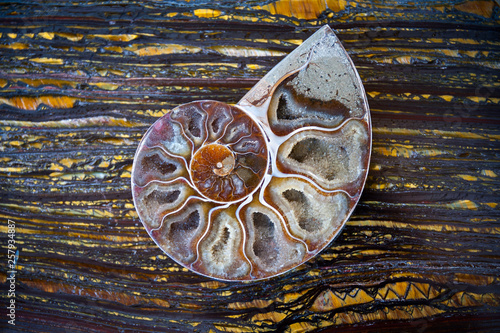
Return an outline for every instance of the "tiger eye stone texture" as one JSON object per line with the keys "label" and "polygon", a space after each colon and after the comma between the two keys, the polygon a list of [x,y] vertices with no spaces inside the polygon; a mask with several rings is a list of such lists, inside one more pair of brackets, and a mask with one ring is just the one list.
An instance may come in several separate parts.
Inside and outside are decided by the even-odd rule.
{"label": "tiger eye stone texture", "polygon": [[[30,332],[253,332],[426,332],[500,332],[500,197],[500,93],[499,40],[500,8],[495,0],[401,1],[389,6],[387,2],[302,0],[230,1],[185,0],[119,1],[5,1],[2,8],[0,92],[0,202],[4,267],[0,275],[2,290],[9,290],[15,270],[15,298],[0,292],[6,304],[15,300],[15,331]],[[310,163],[293,144],[273,146],[268,143],[286,135],[292,126],[340,126],[357,103],[334,97],[327,105],[308,96],[306,79],[323,75],[309,51],[317,41],[301,51],[283,69],[273,72],[259,88],[239,102],[276,65],[325,24],[329,24],[356,65],[368,98],[373,133],[370,169],[360,200],[339,234],[317,256],[283,274],[268,279],[228,282],[197,274],[171,259],[149,236],[132,202],[131,179],[134,157],[148,173],[134,173],[135,185],[146,188],[141,201],[162,206],[147,213],[144,203],[135,202],[157,224],[151,234],[166,251],[183,262],[202,262],[201,269],[235,273],[239,266],[219,260],[221,252],[193,251],[215,245],[231,222],[224,219],[245,198],[230,205],[218,217],[207,201],[189,201],[162,222],[162,212],[172,209],[174,197],[161,198],[165,190],[179,190],[179,200],[199,191],[181,182],[171,189],[152,180],[168,182],[169,177],[192,179],[181,159],[161,162],[170,157],[160,148],[144,149],[135,157],[136,150],[149,127],[177,106],[197,100],[215,100],[242,107],[256,122],[269,123],[274,130],[265,132],[269,166],[272,154],[280,158],[268,184],[266,178],[251,196],[260,195],[260,186],[266,186],[262,198],[277,210],[254,201],[239,212],[245,237],[243,250],[253,266],[272,277],[282,264],[305,254],[305,245],[287,241],[286,233],[293,234],[310,246],[329,237],[328,225],[318,224],[320,212],[337,212],[349,198],[339,192],[331,199],[303,179],[276,176],[297,164],[305,167]],[[175,126],[171,152],[182,156],[191,152],[189,143]],[[314,146],[320,130],[309,128],[301,147]],[[313,123],[291,110],[306,104]],[[312,181],[337,182],[325,171]],[[197,236],[194,226],[207,231],[210,213],[210,234]],[[9,331],[10,317],[4,317],[0,331]],[[300,68],[310,57],[309,75]],[[302,206],[296,204],[302,196],[310,201]],[[325,112],[338,105],[337,112]]]}
{"label": "tiger eye stone texture", "polygon": [[196,101],[178,106],[154,123],[145,135],[137,150],[132,173],[132,187],[135,206],[147,231],[160,248],[179,264],[203,275],[227,281],[265,279],[285,272],[309,260],[327,246],[341,230],[358,201],[366,179],[371,149],[371,125],[369,111],[363,86],[352,62],[331,29],[325,25],[275,67],[234,106],[211,100]]}

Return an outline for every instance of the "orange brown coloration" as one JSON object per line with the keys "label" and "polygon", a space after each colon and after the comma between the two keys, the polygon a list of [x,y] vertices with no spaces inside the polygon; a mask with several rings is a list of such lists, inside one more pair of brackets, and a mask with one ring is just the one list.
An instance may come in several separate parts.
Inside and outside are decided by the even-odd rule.
{"label": "orange brown coloration", "polygon": [[224,146],[216,144],[212,144],[204,147],[198,151],[193,158],[191,168],[194,174],[199,174],[203,178],[210,177],[214,174],[221,177],[227,176],[234,168],[234,157],[230,150]]}
{"label": "orange brown coloration", "polygon": [[[253,141],[257,142],[256,153],[261,153],[256,160],[251,160],[241,157],[242,152],[234,151],[230,150],[231,144],[210,143],[200,148],[194,155],[191,162],[190,170],[193,183],[200,192],[209,199],[222,202],[236,201],[241,199],[253,191],[263,177],[267,161],[266,157],[267,151],[262,135],[259,130],[247,135],[251,138],[260,136]],[[241,119],[245,116],[239,115],[237,110],[233,109],[233,115],[237,115],[240,117],[234,119]],[[247,124],[252,124],[252,120],[246,116],[246,125]],[[258,126],[250,126],[250,130],[255,131]],[[221,140],[227,141],[229,138],[223,136]],[[237,144],[242,138],[234,138],[238,140],[233,144]],[[246,155],[246,151],[242,154]]]}

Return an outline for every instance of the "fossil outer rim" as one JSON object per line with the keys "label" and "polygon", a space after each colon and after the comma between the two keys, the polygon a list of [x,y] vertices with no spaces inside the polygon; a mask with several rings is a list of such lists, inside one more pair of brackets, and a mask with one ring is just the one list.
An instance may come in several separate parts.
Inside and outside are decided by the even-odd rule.
{"label": "fossil outer rim", "polygon": [[[226,235],[231,218],[219,213],[220,207],[209,210],[214,213],[211,219],[203,222],[198,215],[209,208],[200,206],[192,210],[189,216],[176,213],[167,219],[163,218],[160,226],[148,225],[142,215],[147,211],[137,197],[137,193],[152,202],[164,199],[168,202],[173,202],[183,195],[189,195],[180,183],[172,187],[175,191],[161,193],[161,185],[147,187],[147,183],[162,166],[153,167],[153,171],[142,178],[136,173],[139,164],[148,165],[165,157],[162,152],[142,152],[147,136],[161,119],[170,117],[170,113],[159,119],[147,132],[138,148],[132,171],[132,185],[134,204],[148,233],[166,254],[181,265],[201,275],[225,281],[261,280],[280,275],[309,260],[330,244],[340,232],[356,206],[366,182],[371,152],[372,133],[370,115],[365,91],[355,67],[337,38],[328,27],[323,27],[288,56],[267,75],[235,106],[255,122],[262,133],[267,157],[264,175],[248,196],[229,202],[219,201],[219,205],[239,204],[236,215],[240,225],[233,223],[232,231],[241,228],[242,243],[233,249],[232,256],[220,249],[222,243],[234,244],[234,237]],[[196,260],[189,262],[179,260],[179,253],[172,255],[167,241],[157,237],[164,237],[166,232],[181,234],[185,231],[173,220],[182,215],[188,226],[194,215],[199,219],[197,223],[210,223],[210,228],[192,239],[196,240]],[[323,106],[318,100],[323,94],[334,97],[334,86],[324,83],[317,77],[314,67],[321,69],[319,73],[331,77],[339,71],[345,70],[343,84],[338,87],[348,87],[341,94],[348,105],[337,102]],[[255,204],[265,204],[254,197],[263,196],[265,202],[272,200],[271,210],[262,215]],[[250,265],[228,265],[219,258],[222,252],[230,261],[234,255]],[[333,229],[328,229],[326,213],[340,214]],[[286,255],[295,251],[303,252],[301,260],[286,263]],[[313,115],[293,110],[295,104],[304,106],[313,105]],[[295,180],[284,177],[284,169],[299,170]],[[272,94],[285,94],[287,101],[276,100],[270,105]],[[275,251],[271,245],[279,239],[285,243],[280,243],[285,252]],[[316,81],[319,86],[310,93],[304,93],[304,88]],[[273,213],[284,213],[286,220],[272,220]],[[341,160],[331,169],[328,160],[336,156]],[[318,169],[316,180],[309,180],[307,174]],[[273,162],[281,146],[286,155]],[[302,235],[301,241],[308,251],[300,250],[297,235]],[[327,186],[332,186],[333,190],[326,190],[316,182],[320,180]],[[178,164],[173,162],[163,168],[176,170]],[[288,120],[299,119],[305,130]],[[179,106],[175,110],[189,104],[206,103],[210,101],[198,101]],[[276,231],[281,232],[286,239],[276,238]],[[319,119],[324,119],[328,125],[323,129]],[[323,193],[323,197],[314,199],[316,191]],[[339,174],[344,176],[340,183],[335,179]],[[137,175],[142,183],[142,187],[135,183]],[[233,276],[224,275],[226,267]],[[328,111],[339,107],[342,112]],[[215,230],[218,236],[208,235]],[[243,224],[241,218],[249,219]],[[327,54],[327,58],[316,55]],[[329,70],[330,63],[335,70]],[[350,156],[357,156],[354,162]],[[292,103],[291,109],[286,103]],[[348,176],[354,172],[354,178]],[[263,233],[257,230],[268,230]],[[296,97],[298,91],[300,99]]]}

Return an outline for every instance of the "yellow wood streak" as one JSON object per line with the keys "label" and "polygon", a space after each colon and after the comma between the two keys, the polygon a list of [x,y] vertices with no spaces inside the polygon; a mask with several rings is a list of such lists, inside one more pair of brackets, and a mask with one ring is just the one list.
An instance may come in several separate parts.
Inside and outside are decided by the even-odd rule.
{"label": "yellow wood streak", "polygon": [[462,273],[455,273],[455,281],[459,282],[460,283],[466,283],[478,286],[484,286],[492,284],[499,281],[500,277],[485,276],[481,275],[477,275]]}
{"label": "yellow wood streak", "polygon": [[149,124],[133,121],[126,118],[120,118],[101,116],[96,117],[70,119],[55,121],[36,122],[28,121],[14,121],[4,120],[0,121],[0,126],[4,126],[31,127],[63,128],[76,128],[100,126],[103,127],[115,126],[122,127],[128,127],[145,126]]}
{"label": "yellow wood streak", "polygon": [[478,209],[478,205],[472,201],[470,200],[458,200],[453,202],[452,202],[445,205],[445,207],[447,207],[451,209],[458,209],[463,210],[461,209],[470,210],[476,210]]}
{"label": "yellow wood streak", "polygon": [[[411,203],[398,203],[393,205],[395,206],[418,207],[422,207],[422,206],[426,207],[439,208],[456,209],[465,210],[478,210],[479,204],[470,200],[457,200],[452,202],[440,203],[427,204]],[[375,204],[375,201],[366,202],[369,203]]]}
{"label": "yellow wood streak", "polygon": [[64,158],[60,160],[59,159],[58,163],[63,165],[64,166],[68,168],[71,168],[74,164],[87,161],[85,160],[87,159],[80,159],[68,158]]}
{"label": "yellow wood streak", "polygon": [[[252,328],[239,325],[224,323],[219,324],[215,323],[214,322],[214,326],[218,331],[219,332],[231,332],[235,333],[244,332],[255,332]],[[215,333],[214,331],[210,330],[209,333]]]}
{"label": "yellow wood streak", "polygon": [[420,224],[415,224],[399,222],[391,221],[365,220],[351,221],[346,222],[350,225],[363,227],[372,226],[379,226],[388,228],[403,229],[411,229],[432,231],[445,232],[473,232],[485,234],[500,234],[500,227],[496,228],[490,227],[481,228],[477,227],[465,227],[453,225],[448,225]]}
{"label": "yellow wood streak", "polygon": [[64,61],[62,59],[54,58],[46,58],[42,57],[40,58],[31,58],[30,61],[37,63],[52,65],[60,65],[64,64]]}
{"label": "yellow wood streak", "polygon": [[[411,59],[420,59],[423,57],[433,55],[446,55],[447,57],[456,58],[460,57],[461,58],[465,55],[476,55],[480,52],[476,50],[462,50],[458,49],[442,48],[428,49],[412,47],[413,48],[405,47],[392,47],[390,51],[396,51],[399,53],[410,53],[407,55],[402,55],[401,58],[396,57],[395,59],[401,59],[401,63],[411,64]],[[370,57],[374,56],[374,52],[387,53],[387,47],[380,47],[370,46],[372,47],[363,48],[364,54],[358,56],[363,56]],[[454,45],[458,44],[462,44],[468,48],[470,44],[477,45],[481,44],[478,41],[469,39],[465,39],[454,38],[446,41]],[[473,52],[475,53],[469,54],[466,52]],[[351,41],[355,43],[355,40]]]}
{"label": "yellow wood streak", "polygon": [[216,280],[210,280],[212,281],[203,282],[199,283],[202,288],[216,289],[222,288],[227,286],[227,284]]}
{"label": "yellow wood streak", "polygon": [[[135,315],[131,314],[121,311],[111,311],[106,308],[102,312],[101,314],[109,318],[115,318],[119,320],[128,319],[142,321],[152,321],[153,318],[145,316]],[[50,299],[42,297],[38,297],[30,295],[25,295],[21,294],[19,297],[23,302],[30,303],[34,303],[38,305],[51,302]],[[65,309],[69,313],[66,315],[77,316],[81,315],[81,309],[75,310]],[[75,326],[71,326],[71,330],[75,330]]]}
{"label": "yellow wood streak", "polygon": [[285,303],[290,303],[298,299],[307,293],[309,291],[306,289],[302,290],[293,292],[288,292],[278,299],[281,301]]}
{"label": "yellow wood streak", "polygon": [[493,293],[479,294],[471,292],[461,291],[455,294],[450,298],[441,302],[447,306],[456,308],[467,307],[478,307],[486,305],[495,306],[500,306],[500,295]]}
{"label": "yellow wood streak", "polygon": [[[25,149],[38,149],[43,148],[47,149],[60,146],[60,141],[56,140],[67,138],[71,138],[75,135],[58,135],[52,138],[48,138],[43,136],[25,135],[20,140],[4,141],[4,145],[0,147],[0,151],[4,151],[8,146],[15,147],[21,147]],[[137,145],[137,140],[135,140],[129,136],[122,134],[111,134],[107,132],[103,132],[102,135],[109,137],[102,137],[96,138],[93,142],[94,144],[98,144],[118,146],[130,146]],[[9,166],[0,167],[0,171],[19,172],[28,172],[31,167],[21,168],[13,168]],[[92,170],[95,166],[88,165],[84,165],[82,170]],[[105,167],[109,166],[109,161],[104,161],[100,163],[99,167]],[[75,139],[75,144],[84,144],[87,142],[82,139]],[[6,126],[3,130],[7,131],[9,130]],[[116,126],[120,126],[120,123],[115,123]],[[124,168],[129,172],[128,168]]]}
{"label": "yellow wood streak", "polygon": [[251,70],[255,70],[265,68],[265,66],[256,64],[247,64],[246,67],[247,68]]}
{"label": "yellow wood streak", "polygon": [[125,49],[133,52],[139,56],[151,56],[167,54],[197,53],[202,50],[201,48],[187,45],[173,44],[166,44],[164,45],[151,46],[141,47],[138,45],[133,45]]}
{"label": "yellow wood streak", "polygon": [[17,97],[6,98],[0,97],[0,102],[20,109],[29,110],[36,110],[39,106],[43,104],[56,109],[71,108],[73,107],[75,102],[79,99],[73,97],[63,96],[48,96],[34,97],[21,96]]}
{"label": "yellow wood streak", "polygon": [[227,56],[236,57],[269,57],[284,56],[288,54],[286,52],[269,50],[257,48],[248,47],[228,46],[219,45],[217,46],[212,46],[208,48],[214,50],[219,53]]}
{"label": "yellow wood streak", "polygon": [[52,40],[54,37],[54,33],[52,32],[40,32],[42,33],[38,33],[38,36],[43,38],[45,39]]}
{"label": "yellow wood streak", "polygon": [[[434,100],[439,99],[444,100],[448,102],[454,100],[458,102],[464,103],[468,103],[469,100],[477,104],[481,103],[485,103],[488,105],[495,105],[500,103],[500,98],[489,97],[471,96],[461,97],[450,95],[442,95],[420,94],[407,93],[395,95],[394,94],[384,93],[377,91],[368,91],[367,93],[370,97],[375,98],[379,100],[392,101],[406,101],[410,100],[419,101],[423,99],[428,100]],[[384,112],[399,113],[404,113],[404,111],[396,110],[383,110]],[[495,86],[494,82],[491,86]],[[429,115],[434,113],[426,113]],[[478,107],[482,107],[479,104]]]}
{"label": "yellow wood streak", "polygon": [[490,134],[481,134],[470,132],[449,131],[441,130],[419,129],[396,128],[378,127],[373,128],[373,133],[384,135],[394,134],[398,135],[409,136],[424,136],[428,137],[431,136],[442,139],[460,138],[469,139],[498,140],[500,140],[500,135]]}
{"label": "yellow wood streak", "polygon": [[99,38],[111,41],[115,41],[126,42],[133,40],[139,37],[139,35],[137,34],[115,34],[117,35],[109,34],[90,34],[85,37],[89,39],[98,38]]}
{"label": "yellow wood streak", "polygon": [[[203,67],[212,67],[219,66],[222,68],[227,68],[229,67],[234,68],[238,68],[240,64],[234,63],[229,63],[209,62],[211,63],[205,62],[198,62],[194,63],[178,63],[172,64],[172,66],[189,68],[187,67],[202,67],[200,68],[196,68],[197,72],[203,70]],[[188,89],[188,90],[191,88],[182,87],[178,87],[183,90]],[[206,69],[206,71],[213,71],[213,69]]]}
{"label": "yellow wood streak", "polygon": [[477,181],[478,179],[478,177],[470,175],[463,174],[459,174],[455,176],[457,177],[467,181]]}
{"label": "yellow wood streak", "polygon": [[468,1],[455,5],[454,8],[460,11],[473,14],[482,16],[486,18],[490,18],[493,13],[493,9],[495,5],[494,1],[485,1],[479,0],[481,1]]}
{"label": "yellow wood streak", "polygon": [[430,285],[425,283],[418,283],[403,281],[389,284],[378,290],[377,294],[376,299],[389,300],[417,300],[422,299],[427,300],[432,299],[440,295],[441,292]]}
{"label": "yellow wood streak", "polygon": [[497,174],[492,170],[481,170],[481,175],[483,175],[489,177],[496,178],[497,176]]}
{"label": "yellow wood streak", "polygon": [[0,45],[0,49],[5,49],[20,50],[29,49],[30,45],[23,43],[18,42],[14,42],[6,45]]}
{"label": "yellow wood streak", "polygon": [[117,90],[120,86],[121,85],[105,82],[98,82],[94,83],[89,83],[89,85],[99,87],[101,89],[111,91]]}
{"label": "yellow wood streak", "polygon": [[229,15],[222,15],[216,18],[228,21],[238,20],[240,21],[255,22],[259,21],[266,22],[275,22],[278,20],[271,19],[266,17],[262,18],[260,18],[253,16],[248,16],[236,15],[233,14]]}
{"label": "yellow wood streak", "polygon": [[220,10],[208,9],[195,9],[194,11],[194,15],[201,18],[214,18],[220,16],[222,12]]}
{"label": "yellow wood streak", "polygon": [[269,300],[267,300],[258,299],[248,302],[236,302],[228,304],[228,308],[230,309],[239,310],[257,308],[264,308],[273,303],[275,301]]}
{"label": "yellow wood streak", "polygon": [[315,324],[313,326],[311,323],[307,322],[296,322],[290,325],[290,332],[297,333],[309,332],[315,330],[319,327],[326,326],[330,326],[334,324],[334,323],[329,321],[315,320]]}
{"label": "yellow wood streak", "polygon": [[[102,242],[116,243],[116,246],[124,246],[124,244],[128,244],[132,245],[138,241],[147,241],[150,237],[126,236],[100,235],[96,234],[84,233],[70,232],[65,234],[68,238],[73,238],[76,240],[60,239],[59,242],[66,244],[69,246],[73,246],[89,248],[97,248],[102,247]],[[24,235],[48,235],[47,241],[53,238],[54,230],[41,231],[37,229],[16,227],[16,230]],[[6,233],[8,229],[6,225],[0,225],[0,230]],[[88,223],[87,227],[93,225]],[[62,255],[68,255],[63,253]]]}
{"label": "yellow wood streak", "polygon": [[60,88],[64,87],[65,86],[70,86],[74,89],[78,84],[77,82],[65,80],[51,79],[20,79],[18,80],[22,82],[33,87],[36,87],[49,85],[56,86]]}
{"label": "yellow wood streak", "polygon": [[253,316],[251,320],[258,323],[265,322],[276,323],[282,321],[287,315],[283,313],[275,311],[270,311],[272,312],[260,313],[259,313]]}
{"label": "yellow wood streak", "polygon": [[55,35],[69,40],[74,42],[79,41],[83,39],[84,35],[82,34],[76,33],[78,34],[72,33],[55,33]]}
{"label": "yellow wood streak", "polygon": [[362,322],[370,322],[382,320],[394,320],[415,319],[433,316],[444,312],[444,310],[426,305],[410,305],[408,306],[402,306],[388,307],[369,313],[360,313],[351,311],[335,314],[334,319],[335,324],[339,325],[342,324],[354,324]]}
{"label": "yellow wood streak", "polygon": [[[51,214],[63,216],[87,217],[102,218],[116,218],[115,213],[105,208],[100,209],[98,208],[77,208],[79,207],[71,208],[54,208],[43,206],[32,206],[12,204],[5,204],[0,202],[0,206],[17,211],[23,212],[38,213]],[[121,218],[137,218],[138,216],[135,210],[130,210],[124,214]],[[115,236],[107,236],[113,238]],[[35,234],[35,231],[31,232]]]}
{"label": "yellow wood streak", "polygon": [[372,149],[374,153],[384,156],[394,157],[413,158],[417,157],[430,156],[432,157],[442,155],[451,152],[446,150],[423,148],[413,148],[406,146],[398,144],[392,144],[394,145],[375,146],[374,145]]}
{"label": "yellow wood streak", "polygon": [[278,0],[267,5],[254,7],[254,9],[267,11],[272,15],[281,15],[298,19],[303,19],[308,20],[317,19],[321,13],[322,13],[327,9],[337,12],[345,9],[348,1],[342,0]]}

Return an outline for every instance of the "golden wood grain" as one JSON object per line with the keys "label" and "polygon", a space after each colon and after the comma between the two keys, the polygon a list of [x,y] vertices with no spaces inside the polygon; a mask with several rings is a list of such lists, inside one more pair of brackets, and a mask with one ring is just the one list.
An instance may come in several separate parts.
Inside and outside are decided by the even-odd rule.
{"label": "golden wood grain", "polygon": [[[500,44],[498,40],[500,7],[493,1],[404,2],[279,0],[258,2],[161,1],[89,4],[74,2],[19,2],[5,5],[0,20],[0,136],[0,214],[1,250],[7,254],[7,220],[16,221],[16,240],[19,251],[16,286],[16,329],[23,331],[113,332],[117,330],[191,332],[316,332],[342,329],[354,331],[434,331],[455,329],[492,331],[500,329],[499,246],[499,170]],[[333,27],[357,67],[368,94],[373,120],[373,152],[367,184],[359,205],[338,239],[315,259],[281,277],[258,283],[226,283],[199,277],[176,264],[158,249],[143,229],[133,206],[130,190],[130,172],[135,149],[149,125],[177,105],[198,99],[214,99],[235,104],[266,72],[323,24]],[[6,259],[0,271],[1,288],[7,288]],[[2,302],[9,301],[3,292]]]}

